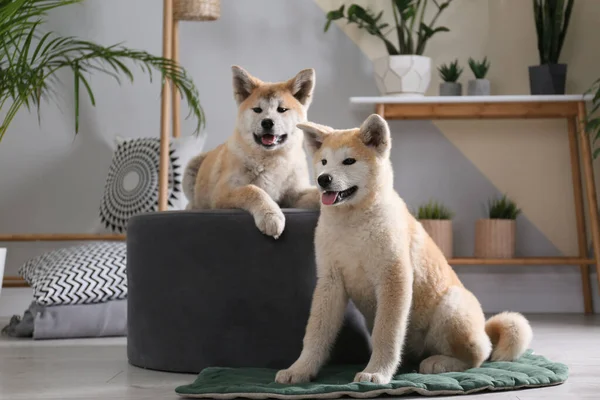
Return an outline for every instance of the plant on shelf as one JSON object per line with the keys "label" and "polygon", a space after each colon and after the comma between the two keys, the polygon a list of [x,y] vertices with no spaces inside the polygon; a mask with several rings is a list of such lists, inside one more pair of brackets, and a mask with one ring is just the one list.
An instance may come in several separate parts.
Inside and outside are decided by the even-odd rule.
{"label": "plant on shelf", "polygon": [[452,211],[440,202],[432,200],[418,207],[417,218],[447,259],[452,258],[453,252],[453,238],[452,219],[454,215]]}
{"label": "plant on shelf", "polygon": [[8,129],[11,122],[22,107],[39,109],[42,100],[53,100],[57,98],[56,86],[58,82],[57,72],[65,69],[71,71],[74,84],[75,132],[79,130],[80,91],[84,92],[94,106],[95,98],[93,90],[88,80],[93,73],[101,73],[112,77],[120,84],[123,78],[133,82],[134,78],[131,65],[136,66],[152,80],[154,74],[170,81],[189,105],[191,115],[197,120],[196,131],[200,130],[204,123],[204,114],[200,103],[198,91],[185,69],[173,61],[138,50],[134,50],[120,45],[102,46],[96,43],[68,36],[61,36],[52,32],[44,32],[42,27],[49,11],[81,2],[84,0],[0,0],[0,110],[4,116],[0,129],[0,142]]}
{"label": "plant on shelf", "polygon": [[443,81],[440,85],[439,90],[441,96],[458,96],[462,95],[462,87],[461,83],[457,82],[463,72],[463,68],[459,66],[457,59],[449,64],[443,64],[438,67],[438,71]]}
{"label": "plant on shelf", "polygon": [[[600,78],[598,78],[585,93],[585,95],[593,94],[593,97],[591,107],[588,108],[586,116],[586,130],[592,137],[592,146],[596,146],[596,144],[600,138],[600,116],[597,115],[597,112],[600,108]],[[600,147],[596,147],[593,151],[593,158],[596,159],[600,154]]]}
{"label": "plant on shelf", "polygon": [[510,258],[514,257],[515,248],[516,224],[515,220],[521,214],[521,210],[514,201],[505,196],[489,200],[488,205],[488,218],[476,220],[475,239],[475,256],[482,258]]}
{"label": "plant on shelf", "polygon": [[[452,0],[432,0],[434,11],[430,20],[426,21],[425,16],[430,0],[391,0],[391,6],[393,14],[393,25],[382,21],[383,11],[377,13],[354,3],[347,8],[343,5],[327,13],[324,31],[327,32],[333,21],[345,19],[348,24],[353,24],[381,40],[389,55],[374,61],[376,82],[382,94],[400,94],[409,93],[423,96],[429,85],[431,77],[431,58],[422,56],[429,40],[438,33],[450,31],[446,26],[436,26],[438,19],[444,10],[451,4]],[[387,74],[388,70],[392,70],[395,74]],[[390,37],[391,33],[395,33],[395,38]],[[414,69],[416,73],[406,73]]]}
{"label": "plant on shelf", "polygon": [[468,61],[469,66],[475,78],[468,81],[467,95],[476,96],[485,96],[490,95],[490,81],[485,78],[489,69],[490,64],[486,57],[481,61],[477,61],[470,57]]}
{"label": "plant on shelf", "polygon": [[567,32],[572,11],[574,4],[574,0],[532,0],[537,37],[537,43],[540,65],[529,66],[530,92],[535,95],[543,95],[564,94],[567,70],[567,64],[559,64],[559,59]]}

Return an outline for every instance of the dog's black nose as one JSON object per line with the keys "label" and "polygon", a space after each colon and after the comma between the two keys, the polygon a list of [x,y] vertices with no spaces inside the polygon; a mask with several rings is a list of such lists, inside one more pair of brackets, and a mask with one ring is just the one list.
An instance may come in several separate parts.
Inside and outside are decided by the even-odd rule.
{"label": "dog's black nose", "polygon": [[327,188],[331,183],[333,179],[331,175],[327,174],[321,174],[317,179],[319,185],[323,188]]}
{"label": "dog's black nose", "polygon": [[274,124],[273,120],[271,119],[264,119],[261,121],[261,125],[263,129],[267,129],[268,130],[272,128]]}

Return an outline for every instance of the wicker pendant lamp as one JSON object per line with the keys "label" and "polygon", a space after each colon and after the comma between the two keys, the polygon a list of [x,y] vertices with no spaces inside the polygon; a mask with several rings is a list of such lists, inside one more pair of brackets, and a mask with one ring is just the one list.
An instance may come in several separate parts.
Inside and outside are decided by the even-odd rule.
{"label": "wicker pendant lamp", "polygon": [[[220,18],[220,0],[163,0],[163,57],[179,62],[179,21],[214,21]],[[175,87],[171,89],[169,81],[163,81],[161,107],[161,137],[159,176],[159,211],[167,210],[168,187],[169,146],[170,140],[169,123],[172,118],[172,136],[177,137],[181,136],[180,117],[180,98]]]}

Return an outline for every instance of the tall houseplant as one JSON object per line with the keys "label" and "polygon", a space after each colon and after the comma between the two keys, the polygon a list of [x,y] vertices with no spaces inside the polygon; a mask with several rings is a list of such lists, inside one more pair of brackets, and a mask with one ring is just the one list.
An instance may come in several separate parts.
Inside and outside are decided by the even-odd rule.
{"label": "tall houseplant", "polygon": [[196,130],[200,130],[204,122],[204,116],[197,89],[185,70],[173,61],[119,45],[103,46],[73,37],[66,37],[43,31],[43,24],[50,10],[81,2],[84,0],[0,0],[0,113],[4,116],[0,126],[0,142],[19,110],[24,106],[28,109],[38,108],[42,100],[53,100],[56,94],[57,72],[64,69],[71,70],[74,82],[75,118],[75,133],[79,128],[79,114],[80,92],[84,91],[93,106],[96,99],[88,79],[94,73],[101,73],[114,77],[119,84],[124,77],[132,82],[135,79],[130,65],[135,65],[152,79],[154,74],[160,75],[162,79],[169,79],[189,104],[190,112],[197,121]]}
{"label": "tall houseplant", "polygon": [[[425,17],[429,0],[391,0],[394,20],[393,27],[381,21],[383,14],[383,10],[377,14],[354,3],[346,9],[344,5],[327,13],[327,19],[324,30],[327,31],[333,21],[343,19],[358,26],[382,41],[387,49],[388,55],[374,61],[375,79],[380,92],[387,95],[423,95],[429,86],[431,78],[431,59],[423,55],[428,41],[436,34],[440,32],[448,32],[449,28],[435,25],[441,13],[451,4],[452,0],[439,1],[431,0],[435,8],[433,15],[427,23]],[[396,38],[389,38],[393,31]]]}
{"label": "tall houseplant", "polygon": [[574,3],[574,0],[532,0],[537,34],[537,43],[540,61],[540,65],[529,66],[530,90],[532,95],[544,95],[564,94],[567,70],[567,65],[558,63],[567,32]]}

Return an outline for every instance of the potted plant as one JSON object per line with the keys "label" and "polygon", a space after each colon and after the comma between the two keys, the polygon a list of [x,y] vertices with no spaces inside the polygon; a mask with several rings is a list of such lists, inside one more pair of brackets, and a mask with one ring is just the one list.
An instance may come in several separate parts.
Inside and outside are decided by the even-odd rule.
{"label": "potted plant", "polygon": [[540,65],[529,67],[530,90],[532,95],[547,95],[564,94],[567,70],[567,64],[559,64],[559,58],[566,35],[574,2],[573,0],[533,0],[534,14],[537,36],[538,49],[540,61]]}
{"label": "potted plant", "polygon": [[[380,39],[385,45],[388,55],[374,60],[374,72],[376,83],[381,93],[385,95],[412,95],[422,96],[428,88],[431,80],[431,59],[423,55],[428,41],[437,33],[450,31],[447,27],[435,26],[440,15],[450,4],[452,0],[440,1],[432,0],[436,8],[430,21],[425,23],[425,14],[429,0],[393,0],[392,5],[394,21],[393,27],[389,28],[389,24],[381,21],[383,10],[377,14],[369,9],[353,4],[346,9],[344,4],[338,9],[327,12],[326,16],[325,33],[329,28],[333,20],[346,19],[348,23],[353,23],[370,34]],[[396,43],[387,37],[392,32],[396,32]]]}
{"label": "potted plant", "polygon": [[464,69],[458,65],[458,59],[448,65],[443,63],[438,69],[441,78],[444,82],[440,83],[439,90],[441,96],[462,96],[462,87],[461,83],[457,82]]}
{"label": "potted plant", "polygon": [[516,218],[521,212],[516,204],[505,195],[497,199],[491,199],[488,204],[488,218],[477,220],[475,230],[475,257],[484,258],[513,258],[515,252]]}
{"label": "potted plant", "polygon": [[447,259],[453,258],[453,237],[452,222],[453,212],[441,203],[434,201],[430,201],[418,207],[417,218],[421,223],[426,231],[428,233]]}
{"label": "potted plant", "polygon": [[490,66],[490,64],[486,57],[481,61],[476,61],[472,58],[468,59],[469,66],[475,77],[476,78],[468,81],[467,95],[474,96],[489,96],[491,91],[490,90],[490,81],[485,78]]}
{"label": "potted plant", "polygon": [[186,71],[174,61],[119,45],[104,46],[74,37],[63,37],[52,32],[43,32],[42,25],[49,11],[75,3],[80,3],[84,0],[0,0],[0,113],[4,116],[0,126],[0,142],[16,114],[24,106],[28,108],[40,106],[41,100],[55,98],[56,92],[54,86],[57,82],[57,73],[61,70],[71,70],[74,82],[75,133],[79,127],[79,110],[80,92],[86,93],[91,103],[95,105],[94,93],[88,80],[92,73],[101,73],[114,77],[120,84],[122,76],[133,82],[134,77],[130,65],[135,65],[152,79],[153,73],[169,80],[188,103],[191,114],[197,119],[197,132],[201,129],[204,122],[204,116],[197,89]]}

